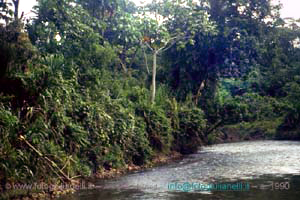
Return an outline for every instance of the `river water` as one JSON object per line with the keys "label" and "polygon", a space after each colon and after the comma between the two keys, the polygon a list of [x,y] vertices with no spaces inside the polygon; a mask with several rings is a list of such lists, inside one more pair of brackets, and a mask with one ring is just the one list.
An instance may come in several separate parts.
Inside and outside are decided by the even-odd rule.
{"label": "river water", "polygon": [[251,141],[247,142],[230,143],[214,145],[201,148],[198,153],[187,156],[183,159],[167,165],[157,167],[143,171],[128,174],[118,178],[110,180],[100,180],[95,183],[95,188],[91,189],[81,190],[71,195],[61,197],[61,199],[72,200],[117,200],[130,199],[142,200],[146,199],[177,200],[239,199],[256,200],[264,200],[268,199],[275,200],[300,200],[300,142],[290,141]]}

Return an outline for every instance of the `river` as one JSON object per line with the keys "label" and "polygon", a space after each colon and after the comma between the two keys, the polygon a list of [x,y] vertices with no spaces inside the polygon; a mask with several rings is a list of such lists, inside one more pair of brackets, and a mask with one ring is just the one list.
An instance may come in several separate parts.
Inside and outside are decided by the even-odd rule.
{"label": "river", "polygon": [[267,199],[276,200],[300,200],[300,142],[292,141],[251,141],[245,142],[219,144],[200,148],[198,153],[187,156],[183,159],[169,164],[142,171],[132,173],[110,180],[100,180],[95,183],[96,187],[92,189],[81,190],[71,195],[62,196],[60,199],[71,200],[133,200],[155,199],[168,200],[189,200],[228,199],[265,200]]}

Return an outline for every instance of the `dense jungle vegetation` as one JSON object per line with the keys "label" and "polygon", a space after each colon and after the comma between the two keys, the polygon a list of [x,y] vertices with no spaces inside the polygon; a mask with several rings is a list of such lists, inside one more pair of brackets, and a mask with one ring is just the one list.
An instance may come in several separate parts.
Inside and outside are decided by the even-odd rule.
{"label": "dense jungle vegetation", "polygon": [[300,50],[299,46],[300,28],[296,19],[282,19],[279,14],[280,5],[273,5],[270,0],[172,0],[154,1],[150,4],[138,6],[128,0],[38,0],[38,5],[34,9],[37,17],[26,21],[18,12],[19,0],[0,1],[0,184],[3,192],[7,183],[32,183],[40,181],[51,183],[71,181],[75,177],[86,177],[105,170],[123,168],[129,165],[145,165],[150,163],[155,156],[175,152],[186,154],[195,152],[198,146],[216,142],[223,137],[225,129],[234,130],[244,139],[250,139],[253,135],[262,133],[261,137],[277,139],[300,139]]}

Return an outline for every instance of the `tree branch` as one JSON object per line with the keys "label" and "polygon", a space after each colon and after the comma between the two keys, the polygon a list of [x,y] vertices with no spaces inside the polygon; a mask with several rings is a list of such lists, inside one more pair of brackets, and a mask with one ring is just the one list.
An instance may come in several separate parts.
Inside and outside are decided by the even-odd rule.
{"label": "tree branch", "polygon": [[155,50],[146,42],[145,41],[146,46],[152,51]]}
{"label": "tree branch", "polygon": [[51,168],[54,173],[58,175],[58,176],[63,182],[67,181],[70,182],[74,182],[74,180],[73,180],[60,169],[56,163],[50,159],[37,149],[31,144],[26,140],[24,136],[20,135],[19,138],[20,140],[25,142],[28,146],[42,158],[47,161],[48,166]]}
{"label": "tree branch", "polygon": [[[171,40],[178,38],[176,37],[176,36],[169,39],[168,40],[164,46],[157,50],[157,52],[164,51],[165,51],[164,48],[166,48]],[[173,44],[177,41],[175,39],[170,46],[175,45]],[[169,47],[168,46],[168,48],[169,48]]]}

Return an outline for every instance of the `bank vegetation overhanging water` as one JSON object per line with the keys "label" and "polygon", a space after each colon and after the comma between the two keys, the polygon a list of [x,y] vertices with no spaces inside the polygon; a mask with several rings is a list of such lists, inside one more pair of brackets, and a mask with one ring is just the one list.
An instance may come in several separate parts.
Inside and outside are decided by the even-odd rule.
{"label": "bank vegetation overhanging water", "polygon": [[[272,5],[268,0],[259,1],[253,0],[235,3],[225,0],[204,2],[198,5],[186,0],[187,6],[183,6],[177,1],[154,2],[143,7],[138,7],[126,0],[115,0],[111,2],[103,3],[88,0],[38,1],[38,6],[34,8],[38,15],[28,21],[18,13],[18,0],[0,3],[0,189],[2,194],[9,190],[4,186],[16,184],[32,184],[42,182],[47,184],[76,183],[80,178],[99,176],[123,169],[137,169],[143,166],[149,166],[160,160],[167,160],[166,156],[193,153],[202,145],[231,141],[247,140],[263,138],[300,140],[300,55],[298,42],[300,31],[296,19],[284,20],[277,13],[281,7]],[[28,195],[26,190],[24,194],[7,194],[6,198],[18,198],[23,195]],[[148,15],[148,11],[164,18],[163,22]],[[48,195],[55,191],[44,190]],[[237,5],[243,7],[241,12]]]}

